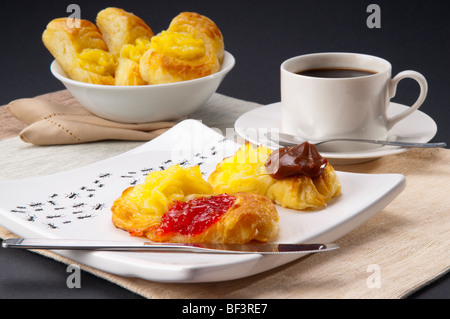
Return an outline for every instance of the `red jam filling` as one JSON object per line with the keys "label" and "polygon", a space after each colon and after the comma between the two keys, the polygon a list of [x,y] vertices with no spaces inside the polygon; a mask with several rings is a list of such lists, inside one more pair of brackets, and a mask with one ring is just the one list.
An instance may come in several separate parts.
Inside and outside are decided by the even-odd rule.
{"label": "red jam filling", "polygon": [[225,194],[221,194],[215,196],[198,198],[185,202],[176,201],[164,215],[162,216],[161,223],[156,231],[157,234],[161,236],[173,232],[189,236],[194,236],[203,232],[219,220],[222,215],[235,203],[235,197]]}

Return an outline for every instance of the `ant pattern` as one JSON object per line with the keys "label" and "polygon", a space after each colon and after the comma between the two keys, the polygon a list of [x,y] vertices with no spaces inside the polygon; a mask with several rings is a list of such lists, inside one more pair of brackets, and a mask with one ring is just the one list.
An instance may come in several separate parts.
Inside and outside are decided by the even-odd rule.
{"label": "ant pattern", "polygon": [[107,206],[103,203],[99,203],[95,205],[94,205],[92,209],[95,210],[101,210]]}
{"label": "ant pattern", "polygon": [[136,184],[140,181],[136,179],[134,180],[129,184],[132,186],[138,185]]}
{"label": "ant pattern", "polygon": [[79,197],[80,195],[77,193],[71,192],[71,193],[66,195],[66,198],[73,199],[75,199]]}
{"label": "ant pattern", "polygon": [[58,214],[60,215],[47,215],[46,218],[48,219],[59,218],[63,216],[64,215]]}
{"label": "ant pattern", "polygon": [[10,212],[17,213],[26,213],[26,212],[22,210],[13,209],[9,211],[12,211]]}
{"label": "ant pattern", "polygon": [[39,207],[43,205],[43,203],[39,202],[35,203],[30,203],[29,206],[32,207]]}
{"label": "ant pattern", "polygon": [[58,227],[52,223],[47,223],[46,225],[51,229],[58,229]]}
{"label": "ant pattern", "polygon": [[188,164],[190,162],[188,160],[184,160],[180,162],[179,163],[180,166],[184,166]]}
{"label": "ant pattern", "polygon": [[81,220],[83,219],[90,218],[96,215],[91,214],[87,214],[89,215],[77,216],[77,219]]}

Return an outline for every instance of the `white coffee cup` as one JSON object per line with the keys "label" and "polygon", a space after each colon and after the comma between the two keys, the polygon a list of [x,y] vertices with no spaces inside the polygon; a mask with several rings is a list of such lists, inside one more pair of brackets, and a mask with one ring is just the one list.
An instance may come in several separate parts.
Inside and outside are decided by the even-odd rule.
{"label": "white coffee cup", "polygon": [[[414,71],[404,71],[391,78],[392,65],[382,58],[368,55],[351,53],[318,53],[294,57],[283,62],[281,66],[281,78],[282,132],[299,136],[312,140],[317,140],[337,138],[352,138],[387,139],[389,130],[398,122],[408,116],[420,107],[427,94],[427,82],[423,75]],[[409,109],[393,117],[387,117],[387,111],[391,98],[395,95],[398,82],[406,77],[416,80],[420,86],[420,93],[418,99]],[[297,73],[317,69],[344,69],[369,71],[371,74],[355,77],[345,77],[333,78],[302,75]],[[328,151],[354,151],[377,147],[376,145],[360,143],[344,143],[336,144],[330,143],[321,145]]]}

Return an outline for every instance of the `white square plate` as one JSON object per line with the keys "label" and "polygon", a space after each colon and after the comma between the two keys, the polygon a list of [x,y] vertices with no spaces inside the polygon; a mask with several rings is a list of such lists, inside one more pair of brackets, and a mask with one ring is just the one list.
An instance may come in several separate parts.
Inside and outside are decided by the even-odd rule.
{"label": "white square plate", "polygon": [[[142,182],[150,171],[163,169],[171,165],[178,164],[188,166],[199,165],[206,179],[224,157],[233,155],[239,145],[212,129],[194,120],[187,120],[180,123],[159,137],[135,149],[120,155],[82,168],[42,177],[12,181],[0,182],[0,224],[21,237],[145,241],[140,238],[131,238],[127,232],[115,228],[111,221],[111,205],[126,187]],[[72,251],[54,251],[59,254],[95,268],[123,276],[131,276],[159,282],[206,282],[236,279],[263,272],[304,256],[304,254],[274,255],[243,254],[229,255],[192,253]],[[280,217],[280,231],[276,242],[295,243],[332,242],[351,231],[388,205],[405,187],[405,176],[398,174],[358,174],[337,172],[342,185],[342,194],[323,209],[311,212],[294,211],[277,206]]]}

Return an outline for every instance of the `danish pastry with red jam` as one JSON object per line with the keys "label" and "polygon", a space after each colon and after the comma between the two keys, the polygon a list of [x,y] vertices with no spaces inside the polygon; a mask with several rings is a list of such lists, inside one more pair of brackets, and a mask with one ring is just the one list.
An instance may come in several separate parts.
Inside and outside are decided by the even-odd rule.
{"label": "danish pastry with red jam", "polygon": [[263,195],[249,193],[238,193],[234,194],[222,194],[195,198],[185,202],[175,202],[163,216],[159,226],[149,228],[145,233],[146,237],[154,241],[162,242],[209,243],[243,244],[253,241],[266,242],[274,238],[278,231],[278,224],[279,218],[278,213],[271,201]]}
{"label": "danish pastry with red jam", "polygon": [[164,242],[245,243],[252,241],[267,242],[277,234],[279,217],[276,208],[270,200],[262,195],[249,193],[223,194],[214,195],[212,187],[202,177],[199,166],[185,167],[174,165],[165,170],[151,172],[143,183],[125,189],[111,207],[113,224],[118,228],[128,231],[131,236],[145,236],[154,241]]}

